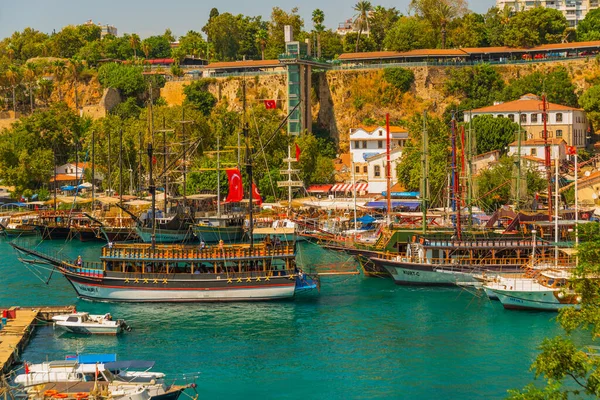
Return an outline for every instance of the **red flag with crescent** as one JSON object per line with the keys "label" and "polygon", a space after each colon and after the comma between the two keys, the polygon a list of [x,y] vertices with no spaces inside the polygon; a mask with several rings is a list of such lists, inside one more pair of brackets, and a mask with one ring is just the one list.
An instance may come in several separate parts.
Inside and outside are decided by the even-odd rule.
{"label": "red flag with crescent", "polygon": [[298,162],[300,158],[301,153],[301,149],[296,142],[295,146],[295,150],[296,160]]}
{"label": "red flag with crescent", "polygon": [[268,109],[276,109],[276,101],[274,100],[270,100],[264,100],[265,108]]}
{"label": "red flag with crescent", "polygon": [[574,146],[567,146],[567,155],[576,155],[577,153],[577,148]]}
{"label": "red flag with crescent", "polygon": [[228,202],[240,202],[243,198],[243,188],[241,174],[239,169],[235,168],[236,169],[228,169],[226,170],[228,177],[229,185],[229,189],[228,194],[226,200]]}
{"label": "red flag with crescent", "polygon": [[256,200],[257,203],[260,207],[262,204],[262,198],[255,183],[253,181],[252,186],[252,196],[254,200]]}

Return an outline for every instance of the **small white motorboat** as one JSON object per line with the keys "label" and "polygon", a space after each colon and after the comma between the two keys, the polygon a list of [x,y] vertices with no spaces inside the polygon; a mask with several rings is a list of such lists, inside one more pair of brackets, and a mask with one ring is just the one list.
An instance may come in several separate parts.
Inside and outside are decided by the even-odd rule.
{"label": "small white motorboat", "polygon": [[68,332],[79,334],[93,334],[116,335],[124,331],[130,331],[131,329],[124,320],[113,320],[113,319],[110,313],[103,315],[92,315],[86,312],[77,312],[70,314],[58,315],[53,317],[54,325],[67,331]]}

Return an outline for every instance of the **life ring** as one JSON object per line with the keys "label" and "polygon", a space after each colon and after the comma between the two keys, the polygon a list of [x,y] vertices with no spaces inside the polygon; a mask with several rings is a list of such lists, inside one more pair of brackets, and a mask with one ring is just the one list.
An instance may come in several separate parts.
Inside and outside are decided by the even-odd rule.
{"label": "life ring", "polygon": [[47,390],[43,393],[44,395],[44,396],[48,397],[52,397],[54,395],[58,393],[58,392],[59,391],[51,389],[53,390]]}
{"label": "life ring", "polygon": [[77,392],[74,397],[77,399],[85,399],[89,397],[89,394],[84,392]]}
{"label": "life ring", "polygon": [[58,398],[63,399],[68,397],[68,395],[64,393],[57,393],[53,395],[52,398]]}
{"label": "life ring", "polygon": [[589,220],[590,215],[587,213],[583,213],[582,216],[582,218],[587,220],[588,218]]}
{"label": "life ring", "polygon": [[424,238],[421,237],[419,241],[421,243],[419,244],[424,244]]}

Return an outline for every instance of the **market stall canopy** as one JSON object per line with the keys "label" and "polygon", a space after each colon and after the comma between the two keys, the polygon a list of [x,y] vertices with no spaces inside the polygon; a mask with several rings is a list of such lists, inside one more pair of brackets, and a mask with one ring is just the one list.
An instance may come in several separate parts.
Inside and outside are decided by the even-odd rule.
{"label": "market stall canopy", "polygon": [[136,199],[137,200],[132,200],[124,203],[125,205],[132,206],[142,206],[151,205],[151,202],[146,200]]}
{"label": "market stall canopy", "polygon": [[[169,199],[168,198],[165,193],[157,193],[155,197],[157,202],[165,202],[165,199]],[[152,196],[151,195],[143,198],[144,200],[148,200],[150,201],[152,200]]]}

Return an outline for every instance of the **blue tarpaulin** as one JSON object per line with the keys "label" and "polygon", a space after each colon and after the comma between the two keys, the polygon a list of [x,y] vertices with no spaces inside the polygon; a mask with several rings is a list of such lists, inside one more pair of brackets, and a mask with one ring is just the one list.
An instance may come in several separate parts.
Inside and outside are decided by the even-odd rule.
{"label": "blue tarpaulin", "polygon": [[72,191],[76,189],[75,187],[70,185],[65,185],[67,186],[63,186],[62,185],[61,190],[66,191]]}
{"label": "blue tarpaulin", "polygon": [[373,223],[376,219],[373,217],[369,215],[365,215],[357,219],[357,221],[363,224],[368,224]]}
{"label": "blue tarpaulin", "polygon": [[[413,198],[418,198],[420,194],[420,192],[391,192],[391,197]],[[387,196],[387,191],[383,191],[381,194],[384,196]]]}
{"label": "blue tarpaulin", "polygon": [[[420,206],[420,201],[412,201],[408,200],[404,201],[394,200],[391,203],[393,208],[401,207],[405,207],[413,210]],[[387,209],[387,201],[371,201],[366,204],[366,207],[383,209]]]}

